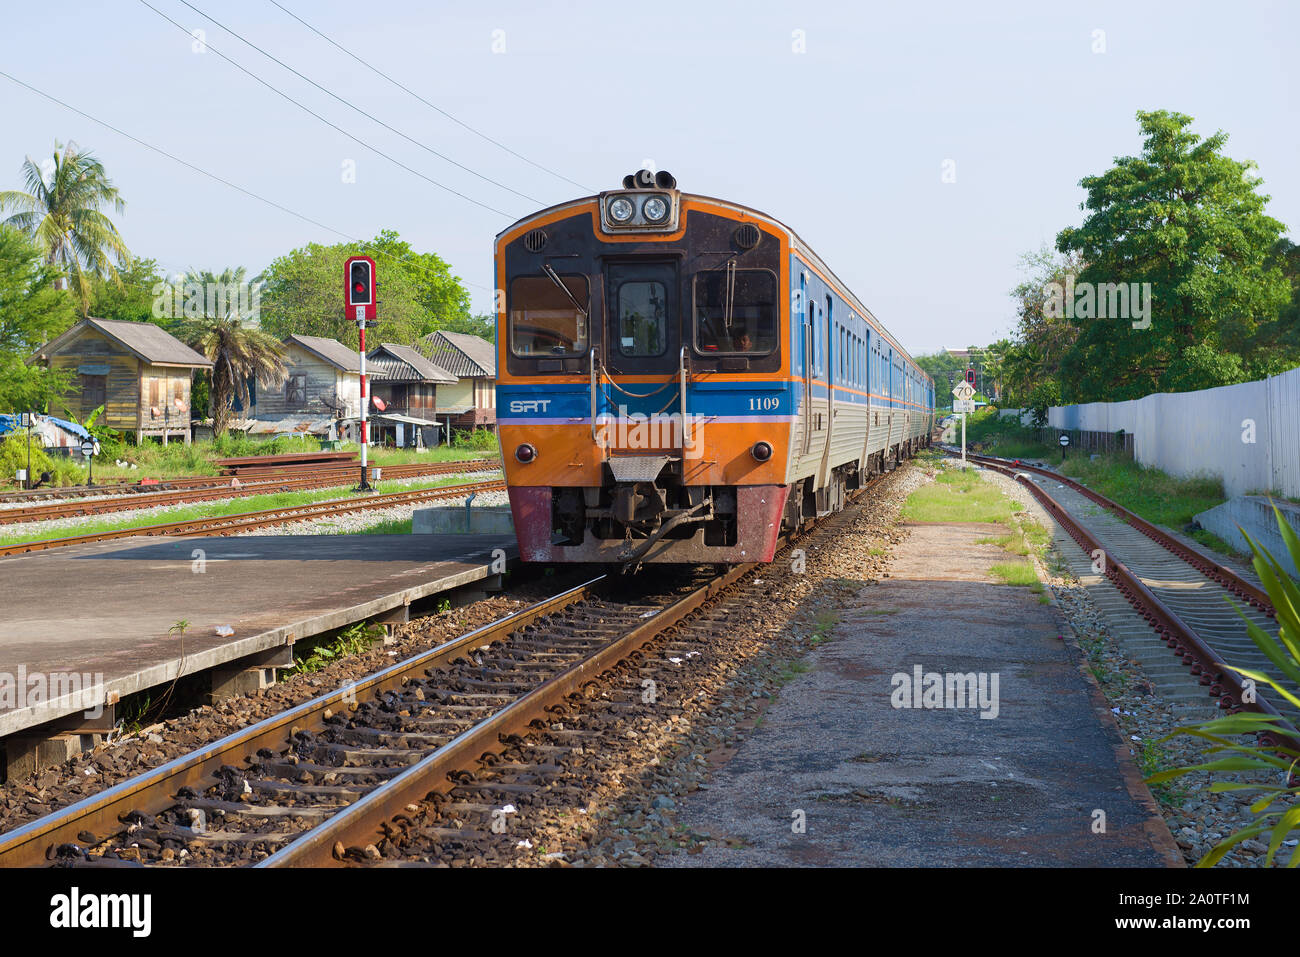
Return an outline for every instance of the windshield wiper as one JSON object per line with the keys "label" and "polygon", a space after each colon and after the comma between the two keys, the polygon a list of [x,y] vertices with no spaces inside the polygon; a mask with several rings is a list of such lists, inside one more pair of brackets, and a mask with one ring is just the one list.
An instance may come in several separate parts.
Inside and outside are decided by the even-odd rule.
{"label": "windshield wiper", "polygon": [[543,264],[542,268],[544,273],[565,295],[584,320],[587,318],[587,312],[578,302],[571,292],[552,267],[548,264]]}

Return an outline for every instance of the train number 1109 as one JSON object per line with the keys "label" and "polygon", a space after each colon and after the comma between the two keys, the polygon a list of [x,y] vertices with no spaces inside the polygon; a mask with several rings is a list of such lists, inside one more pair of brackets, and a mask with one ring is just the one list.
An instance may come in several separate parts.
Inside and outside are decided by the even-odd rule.
{"label": "train number 1109", "polygon": [[778,410],[780,406],[780,396],[773,397],[751,397],[749,400],[749,407],[750,411],[771,411]]}

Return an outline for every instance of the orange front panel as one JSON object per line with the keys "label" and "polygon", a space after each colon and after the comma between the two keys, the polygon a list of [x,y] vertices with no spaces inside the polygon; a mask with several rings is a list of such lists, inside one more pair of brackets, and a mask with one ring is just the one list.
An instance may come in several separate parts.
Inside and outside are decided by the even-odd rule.
{"label": "orange front panel", "polygon": [[[783,485],[791,426],[787,422],[757,423],[704,423],[695,424],[692,445],[700,449],[698,456],[686,459],[685,483],[689,485]],[[593,440],[588,424],[501,424],[499,429],[507,482],[513,486],[593,487],[603,485],[602,455]],[[538,453],[536,460],[526,465],[517,461],[513,451],[524,442],[534,445]],[[749,450],[760,440],[773,446],[773,456],[765,463],[758,463]],[[656,449],[614,448],[613,454],[653,454]],[[618,439],[618,432],[612,428],[608,434],[614,442]],[[676,454],[676,449],[662,449],[663,454]]]}

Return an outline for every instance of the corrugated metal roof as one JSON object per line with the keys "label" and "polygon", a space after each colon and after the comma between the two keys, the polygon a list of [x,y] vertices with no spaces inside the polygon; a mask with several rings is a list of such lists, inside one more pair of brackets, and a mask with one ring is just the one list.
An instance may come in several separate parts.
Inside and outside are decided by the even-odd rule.
{"label": "corrugated metal roof", "polygon": [[360,373],[360,358],[358,352],[331,338],[292,334],[284,341],[295,343],[342,371]]}
{"label": "corrugated metal roof", "polygon": [[421,339],[422,351],[438,365],[459,378],[470,377],[496,377],[496,353],[494,344],[474,335],[444,331],[437,331]]}
{"label": "corrugated metal roof", "polygon": [[422,381],[438,383],[453,383],[457,381],[455,377],[431,362],[411,347],[385,343],[371,353],[367,355],[367,364],[374,362],[377,370],[384,369],[383,373],[376,373],[378,378],[406,381]]}
{"label": "corrugated metal roof", "polygon": [[442,423],[432,420],[424,419],[402,414],[378,413],[370,418],[423,426],[438,426]]}

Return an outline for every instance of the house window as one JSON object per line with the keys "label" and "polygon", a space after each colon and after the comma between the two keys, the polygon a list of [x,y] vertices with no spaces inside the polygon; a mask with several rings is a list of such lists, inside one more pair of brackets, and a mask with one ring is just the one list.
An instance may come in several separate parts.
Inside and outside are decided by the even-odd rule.
{"label": "house window", "polygon": [[286,405],[293,407],[306,405],[306,374],[293,374],[286,379],[285,388],[285,399]]}
{"label": "house window", "polygon": [[83,417],[106,403],[106,375],[93,375],[83,374],[79,377],[81,389],[82,412]]}

